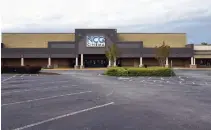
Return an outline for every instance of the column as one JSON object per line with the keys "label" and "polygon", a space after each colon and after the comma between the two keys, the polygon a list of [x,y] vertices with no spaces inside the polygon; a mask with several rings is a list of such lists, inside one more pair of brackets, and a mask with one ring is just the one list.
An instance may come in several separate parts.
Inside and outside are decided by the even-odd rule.
{"label": "column", "polygon": [[80,68],[84,68],[83,61],[83,54],[81,54],[81,63]]}
{"label": "column", "polygon": [[108,65],[108,67],[111,67],[111,60],[109,60]]}
{"label": "column", "polygon": [[78,56],[76,56],[75,63],[75,68],[78,68]]}
{"label": "column", "polygon": [[24,59],[25,58],[21,57],[21,66],[24,66]]}
{"label": "column", "polygon": [[114,67],[116,67],[116,57],[114,60]]}
{"label": "column", "polygon": [[193,57],[191,57],[191,63],[190,68],[197,68],[196,64],[195,63],[195,58]]}
{"label": "column", "polygon": [[168,61],[168,57],[167,56],[165,66],[168,67],[169,65]]}
{"label": "column", "polygon": [[143,67],[142,57],[140,57],[140,60],[139,67]]}
{"label": "column", "polygon": [[48,61],[48,68],[52,67],[51,66],[51,58],[49,56]]}
{"label": "column", "polygon": [[191,65],[194,65],[194,57],[191,57]]}

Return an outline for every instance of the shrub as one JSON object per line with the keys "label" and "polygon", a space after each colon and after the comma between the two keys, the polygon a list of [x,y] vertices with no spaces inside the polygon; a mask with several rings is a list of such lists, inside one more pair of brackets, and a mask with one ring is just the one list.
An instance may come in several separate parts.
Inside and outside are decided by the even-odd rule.
{"label": "shrub", "polygon": [[116,67],[111,67],[113,68],[108,68],[104,73],[105,75],[114,76],[175,76],[175,75],[174,71],[170,68],[157,67],[147,68],[132,68]]}
{"label": "shrub", "polygon": [[31,73],[29,74],[39,73],[42,67],[40,66],[2,66],[1,68],[1,72],[4,73]]}

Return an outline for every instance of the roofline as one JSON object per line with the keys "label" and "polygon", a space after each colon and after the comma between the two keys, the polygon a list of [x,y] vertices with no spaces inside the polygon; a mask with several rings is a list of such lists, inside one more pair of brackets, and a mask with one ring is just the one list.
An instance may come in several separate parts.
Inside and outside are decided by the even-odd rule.
{"label": "roofline", "polygon": [[23,33],[19,32],[10,32],[12,33],[6,32],[4,33],[3,31],[2,34],[76,34],[74,33],[61,33],[57,32],[59,33],[55,33],[51,32],[53,33],[49,32],[43,33],[42,32],[38,33],[28,32]]}
{"label": "roofline", "polygon": [[117,31],[117,34],[186,34],[188,33],[126,33],[128,32],[122,33],[121,32],[119,33]]}
{"label": "roofline", "polygon": [[75,30],[118,30],[115,28],[75,28]]}
{"label": "roofline", "polygon": [[[61,33],[57,32],[59,33],[52,33],[54,32],[50,33],[52,32],[47,33],[49,32],[44,33],[40,32],[42,33],[36,33],[30,32],[26,33],[28,32],[24,33],[19,32],[21,33],[17,32],[10,32],[12,33],[6,32],[4,33],[3,31],[2,34],[76,34],[74,33]],[[117,34],[188,34],[186,33],[120,33],[122,32],[118,33],[117,31]]]}

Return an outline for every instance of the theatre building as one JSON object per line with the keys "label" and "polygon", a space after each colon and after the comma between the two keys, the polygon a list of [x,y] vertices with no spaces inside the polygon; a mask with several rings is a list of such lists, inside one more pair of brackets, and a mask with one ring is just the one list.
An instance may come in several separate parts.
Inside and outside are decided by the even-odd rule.
{"label": "theatre building", "polygon": [[35,66],[39,65],[45,68],[50,66],[54,68],[67,68],[74,67],[78,68],[101,67],[106,67],[110,64],[105,55],[105,51],[107,47],[113,45],[111,44],[116,44],[119,53],[117,59],[115,63],[116,66],[128,66],[140,67],[144,65],[153,66],[158,66],[158,62],[155,58],[155,46],[161,45],[164,40],[166,44],[170,46],[170,54],[166,61],[166,66],[169,66],[171,62],[173,67],[196,67],[196,61],[194,55],[194,44],[187,44],[187,39],[185,33],[120,33],[115,29],[75,29],[75,33],[2,33],[2,42],[1,55],[2,65],[9,65],[22,66],[26,65]]}

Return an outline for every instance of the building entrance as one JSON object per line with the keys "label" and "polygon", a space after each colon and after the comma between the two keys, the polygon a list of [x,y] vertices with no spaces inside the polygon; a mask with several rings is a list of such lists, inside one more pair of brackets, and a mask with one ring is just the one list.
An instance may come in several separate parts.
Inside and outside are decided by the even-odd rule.
{"label": "building entrance", "polygon": [[196,63],[199,68],[210,68],[211,66],[211,59],[196,59]]}
{"label": "building entrance", "polygon": [[92,68],[103,67],[107,67],[108,63],[108,61],[105,55],[84,55],[84,66],[87,68]]}

